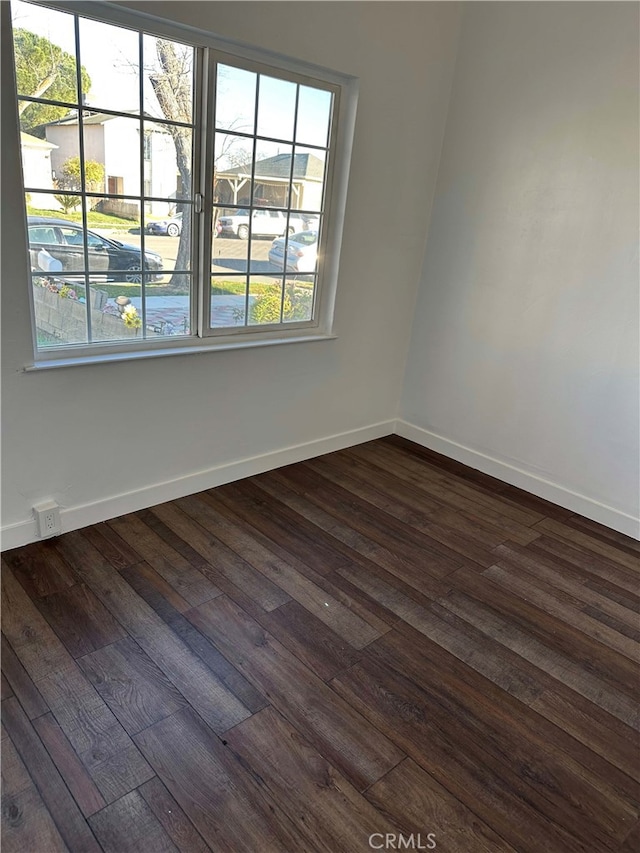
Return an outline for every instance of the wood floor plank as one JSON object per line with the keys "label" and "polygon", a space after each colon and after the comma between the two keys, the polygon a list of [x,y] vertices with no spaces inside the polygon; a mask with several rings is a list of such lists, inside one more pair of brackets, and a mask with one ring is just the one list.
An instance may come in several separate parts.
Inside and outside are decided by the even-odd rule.
{"label": "wood floor plank", "polygon": [[11,697],[14,695],[11,686],[5,676],[3,672],[0,677],[0,701]]}
{"label": "wood floor plank", "polygon": [[139,574],[137,565],[123,571],[122,574],[132,587],[155,611],[169,627],[203,662],[240,701],[252,713],[264,707],[268,702],[216,648],[213,644],[196,629],[181,613],[174,609],[168,601],[161,596],[147,580],[145,575]]}
{"label": "wood floor plank", "polygon": [[258,542],[248,543],[246,535],[240,542],[237,535],[232,537],[228,532],[229,524],[220,525],[218,515],[208,503],[200,501],[196,497],[182,499],[176,502],[187,514],[203,527],[224,541],[241,557],[315,616],[356,649],[362,648],[382,634],[374,628],[285,561],[265,549]]}
{"label": "wood floor plank", "polygon": [[549,592],[540,587],[521,570],[514,573],[505,564],[498,564],[486,570],[483,574],[524,599],[542,608],[548,613],[613,650],[635,661],[639,659],[640,649],[638,642],[613,629],[586,613],[581,606],[580,600],[565,592],[556,590]]}
{"label": "wood floor plank", "polygon": [[165,505],[154,508],[154,514],[178,535],[182,537],[207,560],[214,570],[228,579],[266,610],[271,610],[291,599],[289,595],[258,572],[222,542],[212,535],[174,505]]}
{"label": "wood floor plank", "polygon": [[181,853],[207,853],[211,850],[195,827],[159,778],[157,776],[140,786],[138,791],[163,827],[170,838]]}
{"label": "wood floor plank", "polygon": [[30,597],[34,599],[58,592],[75,584],[77,579],[71,569],[55,550],[50,541],[32,543],[22,548],[7,551],[4,556],[5,561],[10,565],[20,583]]}
{"label": "wood floor plank", "polygon": [[0,656],[3,674],[6,675],[7,680],[24,709],[29,719],[33,719],[47,712],[48,708],[43,698],[11,647],[4,634],[2,634],[1,656]]}
{"label": "wood floor plank", "polygon": [[[568,541],[550,531],[544,530],[544,534],[549,533],[549,535],[542,535],[530,546],[533,552],[541,551],[545,554],[553,555],[557,565],[562,566],[576,567],[580,570],[586,570],[591,574],[605,581],[611,582],[634,595],[638,594],[639,579],[638,572],[613,560],[608,557],[579,546],[579,544]],[[544,528],[539,528],[542,533]]]}
{"label": "wood floor plank", "polygon": [[136,735],[135,739],[165,785],[208,844],[215,850],[245,851],[260,850],[266,853],[280,853],[284,850],[305,851],[311,849],[303,843],[283,813],[276,813],[275,805],[265,794],[264,786],[258,784],[254,779],[192,711],[183,710]]}
{"label": "wood floor plank", "polygon": [[[368,503],[433,540],[435,550],[441,550],[436,543],[443,547],[441,552],[456,560],[461,556],[488,568],[495,561],[490,550],[457,526],[453,527],[435,522],[431,514],[422,512],[404,500],[389,496],[386,492],[372,486],[344,470],[344,465],[329,455],[305,463],[310,470],[315,471],[332,483],[351,493],[361,501]],[[255,480],[260,483],[260,477]]]}
{"label": "wood floor plank", "polygon": [[549,790],[541,781],[542,775],[534,770],[543,767],[549,778],[554,776],[574,808],[587,810],[608,834],[614,834],[618,841],[624,827],[634,820],[640,806],[640,785],[620,772],[614,772],[605,759],[575,739],[561,727],[538,714],[532,706],[537,700],[537,696],[527,703],[517,696],[485,681],[483,677],[440,647],[438,642],[416,635],[404,625],[370,647],[363,659],[381,662],[387,667],[397,667],[405,676],[437,697],[438,708],[448,708],[452,717],[459,713],[462,722],[500,763],[505,754],[510,754],[515,768],[525,768],[524,779],[545,795]]}
{"label": "wood floor plank", "polygon": [[[589,661],[588,671],[618,691],[640,699],[640,682],[637,678],[637,666],[635,662],[549,613],[536,604],[510,592],[484,573],[480,582],[478,574],[462,569],[457,576],[458,588],[479,599],[485,604],[523,629],[555,651],[573,661],[573,665],[580,667],[584,661]],[[449,593],[448,598],[457,593]]]}
{"label": "wood floor plank", "polygon": [[126,542],[135,545],[136,551],[142,555],[141,559],[150,565],[191,607],[218,596],[221,592],[213,582],[185,559],[182,555],[170,548],[144,520],[154,516],[148,510],[143,513],[132,514],[115,519],[108,524]]}
{"label": "wood floor plank", "polygon": [[344,669],[354,664],[360,657],[360,653],[344,641],[295,601],[292,601],[274,610],[259,617],[259,624],[325,682]]}
{"label": "wood floor plank", "polygon": [[133,548],[131,544],[122,539],[105,521],[83,529],[85,536],[91,543],[115,569],[119,571],[141,561],[143,557]]}
{"label": "wood floor plank", "polygon": [[33,726],[48,752],[85,818],[101,809],[107,804],[86,769],[82,764],[69,741],[51,713],[47,713],[33,720]]}
{"label": "wood floor plank", "polygon": [[499,739],[499,749],[513,750],[512,759],[507,763],[493,752],[487,740],[473,732],[475,716],[466,719],[462,710],[449,705],[435,685],[430,683],[422,687],[398,672],[370,659],[371,650],[367,651],[366,659],[331,682],[341,695],[390,737],[412,758],[520,853],[542,849],[585,852],[593,841],[606,849],[612,849],[615,842],[592,820],[573,790],[562,788],[562,779],[548,766],[542,775],[521,755],[519,743]]}
{"label": "wood floor plank", "polygon": [[192,610],[186,615],[201,631],[211,637],[218,647],[269,700],[274,707],[324,756],[335,766],[360,790],[374,782],[405,756],[390,741],[369,725],[316,676],[256,623],[224,596]]}
{"label": "wood floor plank", "polygon": [[[521,525],[508,523],[508,529],[504,528],[502,521],[498,524],[490,522],[473,503],[454,497],[453,501],[441,499],[437,500],[424,489],[406,479],[398,477],[392,464],[386,467],[382,467],[374,462],[375,457],[357,455],[359,451],[367,445],[362,445],[332,454],[356,472],[358,479],[374,484],[396,499],[408,501],[415,507],[425,509],[433,523],[442,524],[464,532],[486,545],[494,546],[509,539],[526,545],[541,535]],[[462,510],[462,506],[467,506],[467,511]]]}
{"label": "wood floor plank", "polygon": [[64,853],[69,850],[55,824],[52,817],[10,738],[4,737],[2,743],[2,848],[5,853]]}
{"label": "wood floor plank", "polygon": [[443,849],[451,853],[516,853],[515,849],[497,834],[474,813],[472,809],[465,806],[443,786],[411,759],[406,759],[366,791],[364,796],[381,812],[389,816],[406,837],[420,838],[420,843],[424,849]]}
{"label": "wood floor plank", "polygon": [[536,523],[536,528],[543,531],[553,537],[578,546],[582,549],[605,558],[628,569],[635,574],[637,582],[640,578],[640,568],[638,555],[634,553],[629,553],[613,544],[606,543],[597,538],[568,525],[550,518],[545,518]]}
{"label": "wood floor plank", "polygon": [[112,802],[135,788],[153,775],[149,767],[117,719],[81,671],[74,661],[70,666],[52,673],[39,681],[38,686],[60,727],[106,802]]}
{"label": "wood floor plank", "polygon": [[[524,569],[528,580],[539,583],[542,588],[549,588],[562,591],[577,599],[584,605],[591,605],[600,608],[613,617],[634,628],[640,624],[640,597],[633,603],[635,607],[629,608],[629,600],[624,604],[616,602],[612,595],[617,593],[624,596],[624,591],[605,581],[601,586],[599,580],[583,569],[567,565],[560,570],[554,560],[537,550],[508,545],[496,547],[494,553],[497,564],[505,568],[517,567]],[[637,589],[640,593],[640,582]]]}
{"label": "wood floor plank", "polygon": [[394,825],[375,808],[276,711],[272,708],[267,708],[233,729],[227,736],[229,746],[245,766],[262,779],[273,797],[286,814],[295,814],[300,837],[306,839],[312,849],[346,853],[362,848],[371,834],[378,833],[383,836],[396,831]]}
{"label": "wood floor plank", "polygon": [[125,637],[125,631],[85,584],[81,583],[35,601],[36,605],[72,656],[77,658],[96,650]]}
{"label": "wood floor plank", "polygon": [[397,552],[391,547],[386,547],[368,538],[350,526],[346,519],[340,520],[325,509],[296,492],[280,472],[270,472],[268,477],[263,477],[260,481],[262,489],[331,536],[336,542],[335,547],[343,553],[346,559],[343,566],[337,569],[338,574],[345,567],[361,564],[363,559],[390,572],[419,591],[424,591],[430,587],[433,579],[441,579],[451,572],[449,564],[442,565],[432,554],[421,554],[409,556]]}
{"label": "wood floor plank", "polygon": [[69,665],[73,659],[18,582],[9,566],[5,564],[2,568],[1,576],[2,594],[2,628],[15,653],[31,679],[35,682],[49,673]]}
{"label": "wood floor plank", "polygon": [[43,800],[69,850],[90,853],[99,853],[100,849],[75,801],[41,740],[16,699],[12,698],[3,703],[2,710],[3,723]]}
{"label": "wood floor plank", "polygon": [[79,533],[73,532],[58,538],[58,546],[67,559],[74,565],[97,596],[187,700],[216,732],[224,731],[247,717],[250,713],[231,691],[226,688],[188,647],[173,633],[163,621],[132,589],[126,582]]}
{"label": "wood floor plank", "polygon": [[[454,470],[454,466],[449,465],[449,470],[441,471],[428,460],[425,464],[424,454],[418,453],[423,458],[416,459],[416,453],[407,453],[402,449],[391,449],[391,456],[396,459],[399,465],[409,470],[418,472],[424,479],[432,479],[436,482],[446,483],[448,488],[475,501],[480,507],[497,512],[526,526],[532,525],[544,518],[546,514],[526,509],[503,496],[504,483],[498,482],[498,488],[494,487],[496,480],[481,472],[470,471],[468,467],[460,464],[459,470]],[[383,441],[375,447],[375,452],[388,452],[390,443]],[[481,477],[484,482],[477,482]]]}
{"label": "wood floor plank", "polygon": [[475,599],[454,592],[441,602],[444,606],[482,631],[516,653],[631,727],[637,730],[640,725],[638,706],[635,700],[610,684],[605,678],[582,669],[578,662],[538,639],[535,635],[511,624],[494,610]]}
{"label": "wood floor plank", "polygon": [[90,818],[89,822],[105,853],[139,853],[145,849],[154,853],[177,853],[177,848],[145,801],[137,791],[133,791],[108,806]]}
{"label": "wood floor plank", "polygon": [[[278,475],[284,478],[298,494],[335,517],[347,518],[349,526],[371,541],[392,551],[411,561],[425,565],[433,576],[442,577],[457,569],[462,563],[460,556],[423,533],[380,510],[372,504],[362,501],[342,487],[334,485],[324,477],[320,476],[305,463],[281,469]],[[260,482],[267,477],[263,475],[252,482]],[[242,484],[243,491],[249,488],[245,480]]]}
{"label": "wood floor plank", "polygon": [[508,506],[497,502],[479,504],[476,494],[454,488],[445,476],[428,477],[424,469],[415,464],[407,465],[402,456],[377,446],[373,449],[364,444],[350,449],[353,454],[382,468],[401,480],[409,483],[450,508],[468,512],[472,518],[479,516],[490,523],[495,527],[504,531],[508,538],[515,538],[517,542],[523,534],[526,542],[538,535],[539,531],[530,531],[529,525],[540,519],[540,515],[518,514],[518,518],[513,518]]}
{"label": "wood floor plank", "polygon": [[78,663],[84,673],[127,732],[132,735],[162,719],[187,705],[186,701],[162,672],[147,656],[132,638],[128,637],[79,659]]}
{"label": "wood floor plank", "polygon": [[292,557],[319,574],[326,574],[345,564],[347,560],[332,538],[285,505],[274,504],[247,481],[239,481],[208,492],[210,500],[219,511],[224,514],[224,508],[231,512],[233,519],[241,519],[253,534],[253,529],[261,534],[267,547],[287,562],[291,562]]}

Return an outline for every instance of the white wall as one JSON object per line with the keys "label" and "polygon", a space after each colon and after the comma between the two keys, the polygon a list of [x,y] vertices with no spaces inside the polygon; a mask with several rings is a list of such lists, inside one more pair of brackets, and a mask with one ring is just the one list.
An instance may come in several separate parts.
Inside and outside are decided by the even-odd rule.
{"label": "white wall", "polygon": [[[14,203],[20,196],[15,108],[5,84],[2,115],[3,487],[4,548],[35,537],[30,508],[38,500],[51,496],[66,508],[63,519],[66,529],[219,482],[219,465],[231,476],[392,430],[403,374],[409,324],[418,280],[454,62],[459,6],[449,3],[163,2],[154,9],[164,16],[360,77],[360,95],[336,311],[337,340],[25,373],[21,370],[32,358],[30,331],[24,225]],[[242,466],[233,463],[271,452],[277,455]],[[142,2],[140,11],[154,12],[153,3]],[[187,478],[163,488],[155,484]],[[302,450],[285,450],[308,442]]]}
{"label": "white wall", "polygon": [[633,535],[639,533],[631,517],[638,517],[638,258],[638,5],[634,3],[472,3],[466,7],[420,291],[416,309],[401,408],[404,434]]}

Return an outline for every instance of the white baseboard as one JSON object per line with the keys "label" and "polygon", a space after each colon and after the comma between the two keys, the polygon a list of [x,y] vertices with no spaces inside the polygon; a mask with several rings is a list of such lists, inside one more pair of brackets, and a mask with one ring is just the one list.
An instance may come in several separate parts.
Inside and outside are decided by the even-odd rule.
{"label": "white baseboard", "polygon": [[396,420],[394,432],[405,438],[466,465],[586,517],[605,526],[636,539],[640,539],[640,519],[568,489],[561,485],[544,479],[536,475],[448,439],[403,420]]}
{"label": "white baseboard", "polygon": [[[258,455],[196,472],[185,476],[114,496],[96,502],[61,509],[62,532],[64,533],[107,520],[132,512],[284,466],[385,436],[393,433],[394,421],[390,420],[366,427],[341,433],[317,440]],[[0,534],[2,551],[17,547],[39,540],[35,520],[30,519],[2,527]]]}
{"label": "white baseboard", "polygon": [[[402,420],[392,420],[206,469],[181,477],[84,505],[61,508],[62,533],[67,532],[204,490],[378,438],[394,433],[469,466],[636,539],[640,539],[640,520],[632,516],[528,472]],[[35,519],[29,519],[2,527],[0,531],[1,550],[7,550],[38,540]]]}

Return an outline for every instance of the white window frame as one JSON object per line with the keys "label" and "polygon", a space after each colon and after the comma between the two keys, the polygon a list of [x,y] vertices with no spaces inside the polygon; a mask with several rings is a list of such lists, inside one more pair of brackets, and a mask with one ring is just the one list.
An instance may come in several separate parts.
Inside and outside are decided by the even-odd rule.
{"label": "white window frame", "polygon": [[[203,73],[194,73],[194,180],[192,188],[192,262],[193,280],[191,302],[191,336],[149,338],[138,341],[78,344],[38,349],[32,287],[28,286],[35,362],[26,369],[54,368],[95,362],[114,361],[328,339],[334,338],[333,321],[339,262],[357,99],[357,81],[355,77],[221,37],[198,29],[175,23],[141,12],[134,12],[106,3],[46,0],[28,0],[34,4],[189,44],[196,50],[196,64],[203,62]],[[313,320],[260,326],[210,327],[211,238],[213,182],[207,179],[212,172],[214,132],[211,107],[217,63],[234,65],[271,76],[328,90],[333,93],[333,107],[324,190],[323,223],[319,253],[322,257],[315,283]],[[4,27],[11,15],[9,4],[3,4]],[[28,258],[28,239],[24,252]]]}

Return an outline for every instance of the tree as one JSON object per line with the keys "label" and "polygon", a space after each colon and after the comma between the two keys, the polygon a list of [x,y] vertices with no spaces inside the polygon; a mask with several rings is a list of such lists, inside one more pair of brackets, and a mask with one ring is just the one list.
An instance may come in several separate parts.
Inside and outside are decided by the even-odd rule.
{"label": "tree", "polygon": [[[81,190],[82,180],[80,158],[76,156],[66,160],[56,181],[58,189],[75,192]],[[103,192],[105,172],[103,164],[92,160],[86,160],[84,172],[85,180],[85,187],[88,192]],[[81,200],[78,195],[55,195],[56,200],[60,203],[66,213],[74,209],[79,205]]]}
{"label": "tree", "polygon": [[[189,124],[192,122],[192,84],[191,51],[179,56],[174,42],[156,38],[156,51],[160,68],[150,73],[149,78],[164,117],[170,121],[177,121]],[[175,125],[169,125],[168,129],[172,136],[175,146],[177,166],[181,181],[182,193],[186,198],[191,195],[192,178],[191,169],[191,129]],[[191,251],[191,219],[189,205],[177,203],[177,212],[183,213],[183,221],[176,261],[176,269],[188,269],[190,265]],[[171,283],[177,283],[172,275]]]}
{"label": "tree", "polygon": [[[14,32],[14,46],[17,86],[18,94],[40,98],[45,96],[49,99],[77,103],[79,99],[77,91],[76,62],[74,56],[66,52],[46,38],[18,27]],[[38,130],[39,126],[67,115],[69,111],[66,107],[61,107],[50,104],[19,101],[20,128],[26,132],[32,132],[44,139],[44,130]],[[86,69],[82,65],[81,74],[83,92],[89,92],[91,82]]]}

